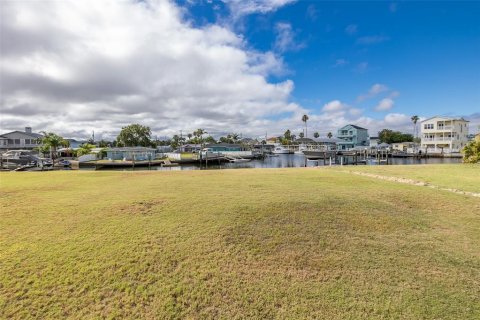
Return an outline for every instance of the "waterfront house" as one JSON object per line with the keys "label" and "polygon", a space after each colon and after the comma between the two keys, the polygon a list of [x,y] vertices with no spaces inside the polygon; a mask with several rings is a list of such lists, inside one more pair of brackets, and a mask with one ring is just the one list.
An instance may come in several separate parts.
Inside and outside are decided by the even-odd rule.
{"label": "waterfront house", "polygon": [[105,149],[107,159],[113,160],[136,161],[154,160],[156,156],[156,149],[152,148],[142,147],[117,147],[115,148],[109,148]]}
{"label": "waterfront house", "polygon": [[392,147],[391,145],[392,150],[407,152],[407,151],[415,148],[415,143],[413,142],[401,142],[397,143],[392,143]]}
{"label": "waterfront house", "polygon": [[70,148],[75,149],[79,148],[82,144],[89,143],[86,141],[79,141],[75,139],[67,138],[68,139],[64,139],[69,142],[69,144]]}
{"label": "waterfront house", "polygon": [[343,140],[337,143],[339,150],[347,150],[351,149],[355,147],[368,146],[369,142],[368,129],[360,127],[355,125],[349,124],[339,129],[337,133],[337,138]]}
{"label": "waterfront house", "polygon": [[3,152],[3,151],[19,149],[26,150],[32,150],[37,147],[41,145],[40,139],[44,136],[37,133],[33,133],[31,127],[25,127],[25,131],[14,131],[0,135],[0,151]]}
{"label": "waterfront house", "polygon": [[323,147],[324,150],[330,151],[337,150],[338,146],[339,143],[343,142],[343,140],[336,138],[315,138],[314,141],[315,145]]}
{"label": "waterfront house", "polygon": [[242,151],[242,146],[239,144],[218,143],[214,144],[208,144],[204,147],[210,149],[210,151],[214,152],[237,151]]}
{"label": "waterfront house", "polygon": [[381,142],[380,141],[379,137],[369,137],[369,145],[370,147],[374,147],[379,146],[377,145]]}
{"label": "waterfront house", "polygon": [[177,151],[183,153],[189,153],[198,152],[202,149],[202,145],[200,144],[184,144],[186,145],[182,145],[177,148]]}
{"label": "waterfront house", "polygon": [[269,145],[276,145],[274,144],[278,143],[278,137],[270,137],[266,139],[266,144]]}
{"label": "waterfront house", "polygon": [[307,145],[315,144],[315,140],[310,138],[299,138],[294,141],[296,144],[300,144]]}
{"label": "waterfront house", "polygon": [[459,152],[468,142],[468,121],[462,118],[443,117],[435,116],[421,122],[421,148],[428,152],[443,152],[447,153],[454,152]]}

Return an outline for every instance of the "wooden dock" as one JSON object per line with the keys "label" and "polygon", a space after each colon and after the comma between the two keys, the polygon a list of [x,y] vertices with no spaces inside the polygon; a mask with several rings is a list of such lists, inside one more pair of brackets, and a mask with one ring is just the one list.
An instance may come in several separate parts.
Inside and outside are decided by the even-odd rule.
{"label": "wooden dock", "polygon": [[307,161],[316,161],[321,162],[325,165],[357,165],[366,164],[370,162],[376,162],[379,164],[383,164],[387,165],[391,164],[392,153],[385,150],[363,150],[347,151],[338,150],[334,151],[304,151],[305,157],[305,166]]}

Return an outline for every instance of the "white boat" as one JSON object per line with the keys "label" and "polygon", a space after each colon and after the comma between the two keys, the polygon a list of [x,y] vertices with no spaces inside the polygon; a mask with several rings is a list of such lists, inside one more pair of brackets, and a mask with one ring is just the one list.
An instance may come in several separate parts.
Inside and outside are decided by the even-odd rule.
{"label": "white boat", "polygon": [[299,146],[299,150],[294,152],[296,154],[304,155],[303,151],[308,150],[308,147],[307,146],[302,144],[302,145]]}
{"label": "white boat", "polygon": [[291,154],[292,152],[288,149],[282,146],[276,146],[272,151],[273,154]]}

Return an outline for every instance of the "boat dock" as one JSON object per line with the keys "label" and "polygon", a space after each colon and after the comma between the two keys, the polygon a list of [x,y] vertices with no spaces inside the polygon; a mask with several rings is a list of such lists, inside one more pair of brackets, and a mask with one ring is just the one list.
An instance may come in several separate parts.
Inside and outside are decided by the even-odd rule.
{"label": "boat dock", "polygon": [[388,165],[391,164],[392,153],[388,151],[384,150],[379,150],[341,151],[338,150],[334,151],[304,151],[305,159],[305,167],[308,160],[309,161],[314,161],[321,162],[325,165],[352,165],[367,164],[371,162],[375,163]]}

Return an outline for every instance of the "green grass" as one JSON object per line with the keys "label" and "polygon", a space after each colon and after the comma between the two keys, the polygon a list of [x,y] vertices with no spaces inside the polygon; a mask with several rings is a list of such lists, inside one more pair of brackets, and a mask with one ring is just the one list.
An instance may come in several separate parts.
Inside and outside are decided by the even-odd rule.
{"label": "green grass", "polygon": [[[166,172],[82,172],[2,173],[0,179],[0,318],[27,319],[95,318],[222,319],[479,319],[480,313],[480,199],[440,190],[396,183],[324,169],[274,169]],[[480,185],[480,177],[467,166],[451,166],[459,174]],[[425,166],[423,174],[434,179],[438,166]]]}
{"label": "green grass", "polygon": [[439,187],[459,189],[465,191],[480,193],[480,164],[437,164],[433,165],[420,165],[368,166],[353,166],[335,167],[335,169],[346,170],[371,173],[388,176],[406,178],[426,182]]}

